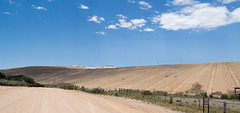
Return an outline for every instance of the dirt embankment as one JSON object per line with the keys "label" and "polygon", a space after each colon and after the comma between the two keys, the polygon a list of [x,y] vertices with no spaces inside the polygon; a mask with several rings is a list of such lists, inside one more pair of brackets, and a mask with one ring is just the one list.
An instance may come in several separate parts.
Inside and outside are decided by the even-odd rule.
{"label": "dirt embankment", "polygon": [[198,91],[202,90],[210,94],[215,92],[219,92],[224,93],[232,92],[236,86],[240,85],[240,62],[223,62],[221,63],[206,63],[192,64],[170,65],[142,66],[136,67],[126,67],[111,69],[79,69],[63,67],[32,67],[18,68],[6,70],[0,70],[2,72],[6,74],[13,74],[11,75],[22,74],[34,78],[37,82],[42,83],[53,83],[57,84],[64,83],[68,83],[75,84],[80,86],[84,85],[84,86],[89,88],[96,87],[101,87],[107,89],[111,89],[126,88],[130,89],[157,90],[166,91],[176,93],[190,91],[196,87],[196,82],[200,87],[197,88]]}

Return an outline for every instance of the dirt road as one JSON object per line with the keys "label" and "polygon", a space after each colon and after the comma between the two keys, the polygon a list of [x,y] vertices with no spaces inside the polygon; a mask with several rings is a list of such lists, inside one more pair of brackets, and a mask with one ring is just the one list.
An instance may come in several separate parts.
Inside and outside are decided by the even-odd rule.
{"label": "dirt road", "polygon": [[0,113],[167,113],[172,113],[177,112],[163,107],[145,103],[134,100],[123,98],[99,95],[90,94],[78,91],[74,91],[52,88],[38,88],[16,87],[6,87],[0,86]]}

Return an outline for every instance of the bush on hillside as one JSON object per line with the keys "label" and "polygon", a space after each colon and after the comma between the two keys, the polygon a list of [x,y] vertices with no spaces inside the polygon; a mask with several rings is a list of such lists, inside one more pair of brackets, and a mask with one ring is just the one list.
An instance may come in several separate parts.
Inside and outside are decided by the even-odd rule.
{"label": "bush on hillside", "polygon": [[168,92],[163,92],[163,96],[168,96]]}
{"label": "bush on hillside", "polygon": [[4,74],[0,73],[1,78],[5,78],[0,81],[0,85],[9,86],[21,86],[36,87],[44,87],[44,85],[40,84],[35,82],[33,78],[22,75],[14,75],[16,76],[9,75],[5,76]]}
{"label": "bush on hillside", "polygon": [[235,95],[230,95],[229,98],[230,99],[232,100],[235,99]]}
{"label": "bush on hillside", "polygon": [[4,74],[0,72],[0,79],[5,79],[5,74]]}
{"label": "bush on hillside", "polygon": [[76,90],[80,89],[79,86],[73,85],[63,85],[65,86],[60,86],[60,88],[70,90]]}
{"label": "bush on hillside", "polygon": [[0,85],[7,86],[25,86],[28,84],[24,81],[16,81],[10,80],[0,79]]}
{"label": "bush on hillside", "polygon": [[101,94],[104,93],[105,90],[99,87],[95,88],[93,88],[88,91],[88,92],[97,94]]}
{"label": "bush on hillside", "polygon": [[169,104],[172,104],[173,102],[173,96],[171,94],[170,97]]}
{"label": "bush on hillside", "polygon": [[208,96],[211,98],[215,98],[214,97],[212,94]]}
{"label": "bush on hillside", "polygon": [[81,86],[80,90],[83,91],[85,91],[85,87],[83,86]]}
{"label": "bush on hillside", "polygon": [[117,98],[118,96],[118,92],[115,92],[114,94]]}
{"label": "bush on hillside", "polygon": [[149,91],[144,91],[143,90],[142,95],[151,95],[153,94]]}
{"label": "bush on hillside", "polygon": [[222,94],[221,97],[221,99],[228,99],[228,95],[226,94]]}
{"label": "bush on hillside", "polygon": [[28,76],[19,75],[11,76],[13,75],[8,75],[8,77],[7,75],[5,79],[8,80],[22,81],[24,81],[30,84],[36,83],[33,78],[27,77]]}

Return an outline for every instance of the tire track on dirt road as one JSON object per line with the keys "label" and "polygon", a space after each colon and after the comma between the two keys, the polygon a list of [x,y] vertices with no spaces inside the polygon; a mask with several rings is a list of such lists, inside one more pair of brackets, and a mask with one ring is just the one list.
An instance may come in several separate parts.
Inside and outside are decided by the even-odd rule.
{"label": "tire track on dirt road", "polygon": [[[172,83],[174,83],[176,80],[178,80],[178,79],[173,79],[173,76],[171,76],[171,78],[169,76],[170,80],[168,81],[168,83],[165,84],[166,84],[160,87],[160,89],[166,88],[165,87],[170,86]],[[193,72],[193,73],[198,70],[204,68],[204,65],[194,68],[195,69]],[[181,71],[182,73],[180,73],[176,75],[182,75],[188,72],[188,71],[192,69],[190,69],[186,71],[186,70]],[[172,90],[170,90],[168,92],[173,92]],[[192,74],[189,74],[191,76]],[[187,74],[188,75],[188,74]],[[171,79],[172,79],[172,80]],[[171,80],[171,81],[170,80]]]}
{"label": "tire track on dirt road", "polygon": [[239,84],[240,84],[238,79],[234,72],[231,68],[230,64],[228,63],[226,63],[226,65],[230,74],[232,79],[234,82],[235,86],[239,86]]}
{"label": "tire track on dirt road", "polygon": [[198,70],[192,74],[188,77],[186,77],[188,78],[184,80],[177,88],[172,91],[175,92],[176,92],[186,84],[188,80],[189,81],[191,78],[192,80],[192,76],[193,77],[199,73],[201,71],[205,69],[209,66],[209,64],[206,66],[202,67]]}
{"label": "tire track on dirt road", "polygon": [[212,92],[215,78],[215,76],[217,68],[217,64],[214,64],[214,67],[213,67],[210,79],[207,89],[207,94],[209,94],[209,96]]}

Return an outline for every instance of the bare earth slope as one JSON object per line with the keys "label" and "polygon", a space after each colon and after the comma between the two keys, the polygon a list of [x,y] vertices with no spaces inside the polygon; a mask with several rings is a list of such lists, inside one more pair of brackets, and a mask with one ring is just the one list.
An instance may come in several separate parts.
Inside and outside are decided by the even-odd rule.
{"label": "bare earth slope", "polygon": [[4,87],[0,86],[0,112],[3,113],[164,113],[166,112],[171,113],[175,113],[175,111],[159,106],[154,105],[140,102],[135,100],[106,96],[90,94],[78,91],[74,91],[52,88],[37,88],[15,87]]}
{"label": "bare earth slope", "polygon": [[77,69],[62,67],[32,67],[18,68],[6,70],[1,70],[2,73],[15,75],[18,74],[23,74],[27,76],[33,77],[37,82],[44,83],[54,83],[54,76],[57,83],[70,83],[75,84],[81,86],[83,85],[87,87],[102,87],[107,89],[122,88],[136,89],[157,90],[172,92],[198,91],[202,90],[210,94],[218,91],[224,93],[228,93],[233,90],[234,87],[240,85],[240,62],[224,62],[222,63],[206,63],[192,64],[170,65],[144,66],[136,67],[127,67],[111,69]]}

